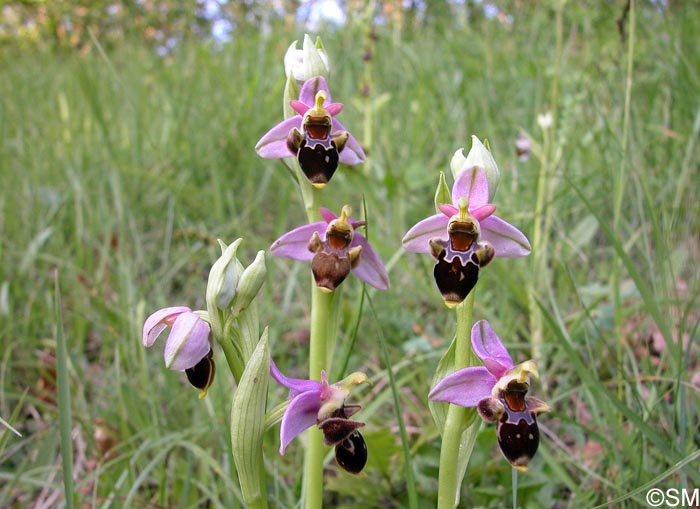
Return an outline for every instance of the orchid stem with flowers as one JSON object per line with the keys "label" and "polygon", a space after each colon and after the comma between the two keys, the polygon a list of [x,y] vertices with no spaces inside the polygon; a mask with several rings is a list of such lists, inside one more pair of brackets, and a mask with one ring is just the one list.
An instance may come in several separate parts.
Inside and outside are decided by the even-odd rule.
{"label": "orchid stem with flowers", "polygon": [[332,102],[326,79],[329,73],[328,57],[319,39],[314,43],[306,35],[301,51],[294,42],[285,55],[286,83],[284,97],[284,120],[265,133],[256,145],[256,151],[262,158],[281,159],[291,158],[291,163],[284,163],[292,172],[299,186],[309,224],[300,226],[285,234],[272,244],[270,252],[274,255],[312,263],[309,362],[309,381],[286,379],[273,364],[272,375],[279,383],[289,388],[291,401],[284,413],[280,433],[282,454],[291,437],[309,428],[302,483],[303,506],[307,509],[321,509],[323,502],[323,474],[326,446],[335,445],[337,464],[351,473],[359,473],[365,465],[367,457],[366,444],[356,428],[364,424],[348,419],[360,407],[344,405],[348,384],[360,383],[367,378],[356,374],[336,384],[328,385],[325,373],[330,370],[329,346],[335,345],[339,294],[338,287],[351,272],[377,289],[388,289],[388,276],[381,261],[365,237],[355,230],[365,224],[350,218],[350,206],[343,206],[338,217],[328,209],[319,207],[321,190],[327,186],[340,164],[355,165],[365,161],[365,154],[359,143],[335,117],[344,109],[342,104]]}
{"label": "orchid stem with flowers", "polygon": [[[514,369],[512,361],[495,334],[484,330],[479,321],[472,329],[475,298],[474,288],[482,270],[495,257],[523,257],[530,253],[530,243],[518,229],[495,215],[496,207],[492,202],[500,175],[498,168],[489,150],[474,135],[472,148],[466,158],[461,149],[456,152],[450,163],[455,182],[451,192],[441,173],[435,197],[436,214],[421,221],[409,230],[403,239],[404,248],[418,253],[430,253],[436,260],[433,271],[436,284],[447,308],[456,308],[457,331],[452,343],[438,365],[437,382],[429,394],[430,401],[450,403],[445,417],[444,407],[432,406],[431,410],[442,435],[438,495],[438,509],[452,509],[459,504],[460,488],[479,429],[472,407],[483,400],[491,405],[480,414],[486,420],[499,420],[499,431],[504,424],[509,432],[511,413],[502,409],[513,403],[515,434],[519,436],[521,422],[536,429],[535,415],[546,408],[540,404],[531,412],[523,400],[529,381],[518,371],[517,386],[500,386],[492,371],[502,378],[508,373],[487,364],[494,363]],[[515,467],[525,467],[534,453],[531,443],[538,443],[539,434],[534,431],[523,436],[532,438],[530,442],[513,446],[506,456]],[[472,349],[479,355],[487,368],[473,366]],[[497,392],[492,397],[495,403],[485,397],[493,390]],[[481,348],[482,335],[488,342],[487,347]],[[489,357],[494,350],[495,361]],[[469,338],[471,328],[471,349]]]}

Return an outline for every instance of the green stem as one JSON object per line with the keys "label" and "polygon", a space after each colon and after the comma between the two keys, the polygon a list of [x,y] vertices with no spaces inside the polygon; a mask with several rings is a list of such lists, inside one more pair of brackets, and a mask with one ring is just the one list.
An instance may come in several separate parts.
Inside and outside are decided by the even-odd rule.
{"label": "green stem", "polygon": [[320,190],[310,184],[296,162],[295,164],[298,183],[304,204],[309,223],[321,220],[319,209]]}
{"label": "green stem", "polygon": [[[445,424],[440,455],[438,497],[438,509],[451,509],[455,507],[462,477],[462,473],[459,467],[462,444],[462,436],[473,410],[451,404],[450,403]],[[470,333],[473,317],[475,289],[466,298],[456,309],[457,319],[457,330],[455,340],[455,358],[454,371],[469,366],[473,363]],[[478,433],[478,426],[470,426],[470,433]],[[469,449],[466,454],[472,454]],[[473,444],[474,440],[468,440]]]}
{"label": "green stem", "polygon": [[[312,277],[312,297],[309,356],[309,379],[320,380],[320,372],[326,368],[327,356],[327,344],[329,327],[332,322],[332,317],[334,298],[334,293],[327,293],[320,290],[315,284]],[[308,434],[308,445],[305,456],[303,480],[303,495],[305,502],[303,506],[307,509],[321,509],[323,501],[323,464],[326,451],[321,431],[315,427],[310,427]]]}

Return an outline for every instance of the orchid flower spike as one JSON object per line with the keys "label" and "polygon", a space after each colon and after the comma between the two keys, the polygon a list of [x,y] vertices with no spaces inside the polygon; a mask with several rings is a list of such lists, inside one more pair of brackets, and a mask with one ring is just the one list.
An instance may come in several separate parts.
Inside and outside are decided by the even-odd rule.
{"label": "orchid flower spike", "polygon": [[434,276],[447,307],[453,307],[463,301],[477,282],[480,270],[495,257],[519,257],[528,255],[530,251],[529,240],[516,228],[493,214],[497,208],[489,201],[489,184],[483,168],[476,166],[463,171],[458,175],[451,192],[452,204],[438,204],[440,212],[419,222],[407,232],[402,241],[405,249],[419,253],[431,253],[435,259]]}
{"label": "orchid flower spike", "polygon": [[200,397],[206,396],[206,391],[213,381],[215,370],[213,354],[209,340],[210,332],[210,327],[199,315],[187,307],[179,306],[160,309],[149,316],[143,325],[142,340],[144,346],[151,347],[161,332],[171,326],[171,331],[166,341],[164,352],[165,364],[168,369],[185,372],[191,384],[202,391]]}
{"label": "orchid flower spike", "polygon": [[524,472],[537,451],[539,443],[539,431],[536,419],[536,415],[550,410],[549,406],[541,400],[526,396],[529,388],[530,376],[537,377],[538,373],[534,361],[527,361],[516,366],[507,350],[488,322],[482,319],[474,324],[471,333],[471,341],[474,352],[482,361],[484,366],[464,368],[446,376],[434,386],[429,395],[430,400],[440,402],[446,402],[465,407],[477,407],[479,413],[486,422],[497,422],[497,437],[500,448],[505,458],[517,469]]}
{"label": "orchid flower spike", "polygon": [[303,172],[311,184],[320,189],[330,181],[340,162],[350,166],[362,163],[365,159],[364,151],[358,142],[335,117],[342,111],[343,104],[331,102],[331,95],[325,80],[322,76],[316,76],[306,81],[302,87],[297,101],[291,101],[290,105],[297,115],[282,121],[267,132],[256,144],[256,151],[261,157],[272,159],[288,157],[296,157]]}
{"label": "orchid flower spike", "polygon": [[271,245],[270,254],[302,261],[311,261],[313,273],[318,287],[326,291],[334,291],[352,270],[359,278],[378,289],[385,290],[389,288],[389,278],[383,263],[366,238],[355,230],[366,223],[350,218],[350,207],[344,206],[339,217],[335,216],[330,210],[321,207],[320,211],[323,221],[307,224],[296,228],[284,234]]}
{"label": "orchid flower spike", "polygon": [[282,374],[272,360],[270,368],[272,378],[290,390],[289,395],[290,403],[282,418],[280,433],[280,447],[279,452],[283,455],[290,442],[303,431],[315,424],[323,431],[325,445],[336,447],[336,458],[340,466],[353,473],[358,473],[363,469],[367,459],[367,450],[365,442],[358,430],[364,423],[352,420],[349,418],[361,409],[360,405],[347,405],[344,403],[355,385],[368,382],[365,373],[354,372],[343,380],[329,385],[325,371],[321,371],[321,381],[288,378]]}

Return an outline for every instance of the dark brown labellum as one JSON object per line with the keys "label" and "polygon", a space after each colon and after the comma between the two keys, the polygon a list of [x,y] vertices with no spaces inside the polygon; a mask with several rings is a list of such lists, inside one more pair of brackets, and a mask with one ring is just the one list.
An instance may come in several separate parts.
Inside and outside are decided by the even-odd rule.
{"label": "dark brown labellum", "polygon": [[322,140],[310,140],[307,138],[301,142],[297,155],[298,162],[304,174],[312,184],[323,185],[328,183],[337,169],[339,161],[339,152],[334,143],[328,139]]}
{"label": "dark brown labellum", "polygon": [[210,387],[213,381],[215,373],[215,365],[213,357],[213,350],[210,350],[204,358],[199,361],[196,365],[191,368],[185,370],[186,375],[190,384],[196,388],[204,391]]}
{"label": "dark brown labellum", "polygon": [[317,424],[324,434],[324,443],[328,446],[336,445],[342,442],[350,436],[355,431],[360,427],[364,426],[364,423],[347,419],[344,417],[330,417]]}
{"label": "dark brown labellum", "polygon": [[514,467],[525,470],[536,452],[539,444],[539,431],[535,414],[530,408],[525,397],[528,385],[514,380],[509,383],[507,387],[502,393],[500,400],[505,410],[499,421],[497,428],[497,436],[499,445],[504,456]]}
{"label": "dark brown labellum", "polygon": [[318,287],[333,291],[346,279],[352,268],[350,259],[346,256],[339,256],[339,254],[334,252],[319,251],[314,256],[312,260],[312,271],[314,275],[315,282]]}
{"label": "dark brown labellum", "polygon": [[345,470],[354,474],[358,474],[362,471],[366,464],[368,456],[368,452],[366,444],[362,436],[358,431],[354,431],[352,434],[340,443],[336,445],[335,450],[336,462]]}
{"label": "dark brown labellum", "polygon": [[458,304],[464,300],[476,284],[478,280],[480,268],[476,254],[471,252],[458,252],[453,250],[449,243],[439,255],[436,263],[434,267],[434,277],[439,290],[445,301],[449,303]]}

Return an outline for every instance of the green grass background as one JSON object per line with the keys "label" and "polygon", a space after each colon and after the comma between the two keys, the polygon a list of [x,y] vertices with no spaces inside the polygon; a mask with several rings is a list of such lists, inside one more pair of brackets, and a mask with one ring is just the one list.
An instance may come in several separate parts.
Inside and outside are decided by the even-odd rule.
{"label": "green grass background", "polygon": [[[369,237],[390,268],[391,290],[373,297],[377,319],[366,307],[348,368],[365,370],[376,383],[353,396],[362,405],[370,459],[364,479],[344,474],[331,462],[326,471],[326,505],[341,508],[406,507],[408,499],[397,419],[407,426],[420,508],[435,507],[440,439],[426,404],[433,371],[454,333],[454,321],[433,286],[430,257],[402,252],[400,238],[415,222],[433,212],[433,190],[456,148],[469,147],[471,134],[487,138],[501,171],[497,213],[532,237],[539,222],[541,233],[529,259],[497,259],[484,271],[477,289],[475,318],[488,319],[519,362],[533,356],[532,324],[541,319],[542,342],[534,349],[542,380],[531,391],[555,409],[541,417],[542,446],[528,473],[519,477],[519,507],[643,507],[647,488],[700,488],[699,449],[700,370],[699,321],[700,201],[697,197],[700,114],[700,56],[695,48],[700,19],[692,2],[673,2],[665,11],[640,1],[623,40],[615,23],[622,13],[623,2],[540,3],[514,8],[512,26],[484,18],[465,24],[374,27],[378,40],[370,41],[368,20],[360,15],[341,30],[320,33],[331,57],[333,98],[346,104],[341,121],[368,147],[369,162],[360,168],[342,168],[324,192],[324,204],[337,211],[345,202],[360,210],[363,196],[368,206]],[[229,450],[227,423],[233,387],[217,351],[218,374],[207,398],[199,400],[180,374],[165,370],[159,346],[145,351],[140,342],[142,322],[151,311],[173,304],[203,309],[206,276],[219,251],[216,239],[245,238],[239,257],[246,263],[282,233],[304,222],[303,208],[292,180],[279,162],[257,158],[253,148],[258,138],[281,118],[284,51],[303,31],[274,26],[269,34],[242,28],[221,48],[186,40],[164,59],[135,40],[81,54],[63,49],[4,47],[0,57],[0,415],[23,435],[0,431],[0,507],[64,507],[54,352],[58,341],[66,344],[77,508],[243,507]],[[270,324],[273,358],[291,376],[306,373],[309,303],[307,266],[269,256],[267,282],[260,297],[262,324]],[[463,486],[461,507],[503,507],[511,505],[511,470],[496,448],[494,427],[483,426]],[[298,440],[279,458],[277,426],[266,435],[265,449],[272,507],[297,508],[303,447]],[[362,286],[350,278],[345,284],[340,343],[349,340]],[[385,337],[401,396],[401,415],[395,413],[378,338]],[[520,131],[532,137],[534,154],[526,163],[515,158],[514,142]],[[537,125],[537,115],[551,111],[556,122],[546,134]],[[111,453],[100,450],[104,434],[115,442]],[[276,386],[270,392],[270,406],[285,397]]]}

